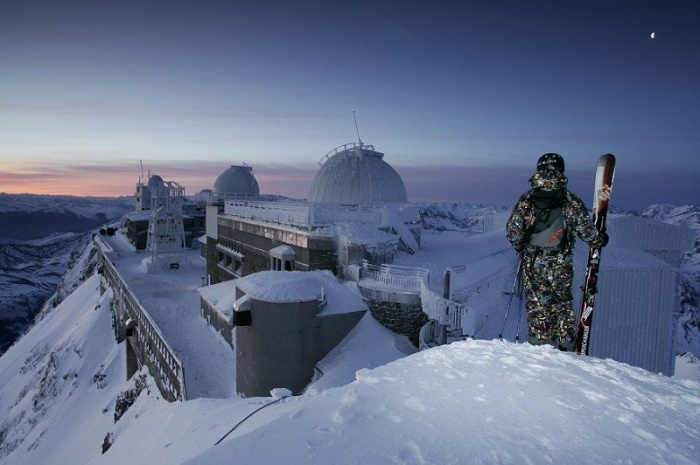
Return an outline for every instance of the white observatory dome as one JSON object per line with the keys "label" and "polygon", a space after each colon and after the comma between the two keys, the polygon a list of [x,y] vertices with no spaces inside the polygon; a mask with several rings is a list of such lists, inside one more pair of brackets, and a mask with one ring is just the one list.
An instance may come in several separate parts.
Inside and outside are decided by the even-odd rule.
{"label": "white observatory dome", "polygon": [[403,181],[397,172],[387,163],[383,159],[384,154],[374,151],[374,146],[354,143],[338,147],[327,154],[324,158],[320,169],[314,178],[308,196],[308,202],[344,204],[349,205],[365,205],[381,203],[408,203],[407,194]]}
{"label": "white observatory dome", "polygon": [[252,167],[245,165],[233,165],[220,174],[215,181],[213,189],[214,193],[218,195],[231,196],[259,196],[259,186],[252,172]]}

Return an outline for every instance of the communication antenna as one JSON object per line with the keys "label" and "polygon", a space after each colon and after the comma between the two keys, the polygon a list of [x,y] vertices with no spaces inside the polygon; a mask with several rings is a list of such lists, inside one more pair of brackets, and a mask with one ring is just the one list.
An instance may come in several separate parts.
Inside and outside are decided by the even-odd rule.
{"label": "communication antenna", "polygon": [[356,113],[353,109],[353,116],[357,134],[360,146],[364,145],[361,139],[358,127],[356,116]]}
{"label": "communication antenna", "polygon": [[143,163],[141,159],[140,161],[141,171],[141,179],[144,179],[143,167]]}

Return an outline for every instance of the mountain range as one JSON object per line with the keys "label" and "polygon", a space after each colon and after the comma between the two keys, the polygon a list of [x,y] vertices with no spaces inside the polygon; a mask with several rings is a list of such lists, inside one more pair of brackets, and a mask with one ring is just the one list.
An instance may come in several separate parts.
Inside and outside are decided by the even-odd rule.
{"label": "mountain range", "polygon": [[[59,282],[69,266],[83,250],[89,241],[91,231],[107,223],[117,220],[134,207],[130,198],[54,196],[29,194],[10,194],[0,193],[0,291],[0,355],[24,332],[45,303],[54,293]],[[53,306],[58,304],[63,296],[55,295],[52,301]]]}

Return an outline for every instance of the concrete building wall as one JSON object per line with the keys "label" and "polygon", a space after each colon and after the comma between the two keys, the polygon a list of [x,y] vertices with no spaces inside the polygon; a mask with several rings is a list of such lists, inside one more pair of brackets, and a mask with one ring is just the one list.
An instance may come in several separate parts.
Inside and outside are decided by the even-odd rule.
{"label": "concrete building wall", "polygon": [[219,273],[217,260],[216,241],[215,239],[207,235],[206,238],[206,243],[204,247],[206,264],[207,280],[208,285],[217,283],[221,281],[218,275]]}
{"label": "concrete building wall", "polygon": [[[356,312],[319,317],[319,300],[282,303],[278,302],[266,302],[253,299],[250,326],[236,326],[236,383],[239,394],[246,396],[268,396],[273,388],[289,388],[295,395],[301,393],[312,379],[316,363],[341,341],[360,319],[365,312]],[[237,290],[238,297],[243,294]]]}
{"label": "concrete building wall", "polygon": [[[245,276],[253,273],[270,269],[270,261],[269,250],[281,245],[288,245],[295,251],[295,269],[302,271],[328,269],[337,272],[337,252],[334,238],[330,236],[316,236],[304,231],[298,231],[272,225],[245,221],[220,214],[217,218],[217,237],[216,242],[238,251],[244,256],[241,276]],[[207,268],[213,283],[220,282],[234,278],[231,274],[218,268],[215,263],[217,254],[213,253],[208,257]]]}
{"label": "concrete building wall", "polygon": [[148,221],[127,221],[126,226],[126,230],[127,238],[132,245],[138,250],[142,250],[146,248],[147,244],[148,228]]}

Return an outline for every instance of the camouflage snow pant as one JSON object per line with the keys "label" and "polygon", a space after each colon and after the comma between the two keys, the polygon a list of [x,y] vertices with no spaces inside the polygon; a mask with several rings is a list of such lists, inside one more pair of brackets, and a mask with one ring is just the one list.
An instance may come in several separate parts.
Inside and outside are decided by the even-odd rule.
{"label": "camouflage snow pant", "polygon": [[568,349],[573,346],[573,340],[575,333],[575,315],[573,311],[571,285],[573,277],[573,261],[571,253],[548,255],[540,251],[528,251],[523,254],[524,263],[523,278],[529,329],[529,341],[534,344],[545,344],[552,343]]}

